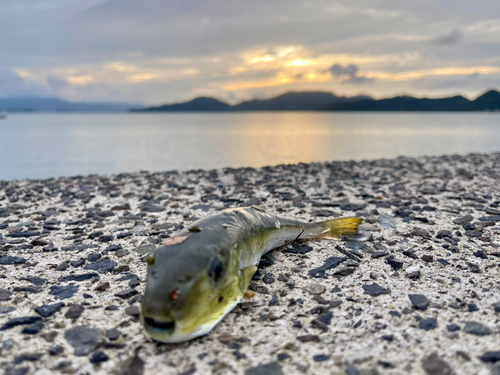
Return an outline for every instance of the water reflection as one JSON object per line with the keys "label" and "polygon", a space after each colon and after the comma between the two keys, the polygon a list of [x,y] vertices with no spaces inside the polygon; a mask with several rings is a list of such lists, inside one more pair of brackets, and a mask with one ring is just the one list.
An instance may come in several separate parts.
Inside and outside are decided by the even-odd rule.
{"label": "water reflection", "polygon": [[338,113],[270,112],[264,113],[214,114],[14,114],[0,124],[0,179],[35,178],[94,173],[117,173],[122,171],[187,169],[250,166],[256,167],[275,164],[337,160],[387,158],[403,155],[431,155],[455,153],[500,151],[500,129],[497,116],[492,114],[453,114],[371,113],[356,114]]}

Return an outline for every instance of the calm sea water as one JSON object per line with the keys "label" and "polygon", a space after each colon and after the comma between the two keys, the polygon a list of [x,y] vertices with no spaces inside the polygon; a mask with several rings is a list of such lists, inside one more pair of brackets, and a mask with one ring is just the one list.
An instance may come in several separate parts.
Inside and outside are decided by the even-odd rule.
{"label": "calm sea water", "polygon": [[360,113],[263,112],[259,113],[210,114],[10,114],[6,120],[0,120],[0,180],[83,175],[93,173],[114,173],[144,170],[156,171],[249,166],[255,167],[285,163],[312,162],[338,160],[388,158],[404,155],[409,156],[500,151],[500,116],[495,114],[431,113]]}

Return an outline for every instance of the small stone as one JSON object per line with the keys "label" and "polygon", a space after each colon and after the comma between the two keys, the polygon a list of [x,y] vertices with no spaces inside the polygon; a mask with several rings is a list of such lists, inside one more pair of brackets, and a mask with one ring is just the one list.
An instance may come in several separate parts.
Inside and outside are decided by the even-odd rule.
{"label": "small stone", "polygon": [[97,291],[102,292],[108,289],[110,285],[110,283],[108,282],[103,282],[101,283],[93,290]]}
{"label": "small stone", "polygon": [[452,375],[453,373],[451,367],[438,356],[437,353],[433,353],[428,356],[423,358],[421,362],[422,367],[428,375]]}
{"label": "small stone", "polygon": [[127,289],[115,294],[115,296],[116,296],[123,299],[127,299],[132,297],[138,294],[138,291],[134,289]]}
{"label": "small stone", "polygon": [[75,348],[74,355],[79,356],[86,356],[95,349],[102,342],[102,338],[98,330],[94,328],[90,328],[83,326],[77,326],[67,330],[64,335],[69,344]]}
{"label": "small stone", "polygon": [[500,313],[500,302],[496,303],[493,303],[492,305],[495,311],[495,312]]}
{"label": "small stone", "polygon": [[60,299],[67,299],[73,297],[77,292],[79,288],[77,285],[69,285],[67,286],[52,286],[50,290],[49,294],[57,297]]}
{"label": "small stone", "polygon": [[396,271],[400,270],[403,267],[404,263],[403,261],[396,259],[392,256],[390,256],[386,259],[386,263],[388,264]]}
{"label": "small stone", "polygon": [[79,259],[75,261],[71,261],[70,263],[72,267],[77,268],[83,266],[85,264],[85,260],[82,258]]}
{"label": "small stone", "polygon": [[460,330],[461,329],[459,325],[455,324],[450,324],[446,326],[447,330],[450,332],[455,332]]}
{"label": "small stone", "polygon": [[118,339],[121,335],[122,334],[118,329],[114,328],[105,331],[106,335],[109,340],[114,341]]}
{"label": "small stone", "polygon": [[345,268],[338,270],[333,273],[333,276],[342,276],[344,277],[350,275],[356,271],[356,268],[354,267],[345,267]]}
{"label": "small stone", "polygon": [[64,352],[64,347],[61,345],[54,345],[49,348],[49,354],[52,356],[60,355],[61,354]]}
{"label": "small stone", "polygon": [[36,335],[37,334],[40,332],[44,325],[43,321],[38,321],[29,325],[25,326],[21,333],[26,334]]}
{"label": "small stone", "polygon": [[318,284],[309,284],[309,285],[305,287],[305,290],[310,293],[314,295],[318,295],[323,293],[326,291],[326,287],[324,285]]}
{"label": "small stone", "polygon": [[360,374],[359,370],[355,367],[348,367],[347,369],[346,367],[345,374],[348,375],[360,375]]}
{"label": "small stone", "polygon": [[271,362],[271,363],[260,365],[259,366],[248,369],[245,371],[245,375],[283,375],[283,371],[280,364],[277,362]]}
{"label": "small stone", "polygon": [[0,288],[0,301],[6,301],[10,299],[12,295],[12,292],[8,290]]}
{"label": "small stone", "polygon": [[390,290],[386,289],[375,283],[367,285],[363,285],[364,293],[369,295],[376,296],[384,294],[390,294]]}
{"label": "small stone", "polygon": [[317,342],[319,341],[319,337],[318,335],[314,335],[308,334],[309,335],[298,336],[297,339],[298,340],[304,343],[309,342]]}
{"label": "small stone", "polygon": [[492,330],[489,328],[478,322],[471,321],[467,321],[466,323],[465,321],[465,326],[463,327],[463,331],[470,334],[481,336],[489,335],[492,334]]}
{"label": "small stone", "polygon": [[481,356],[479,358],[482,362],[487,363],[495,363],[500,361],[500,351],[492,351],[490,352],[486,352]]}
{"label": "small stone", "polygon": [[52,315],[56,312],[61,309],[61,307],[65,305],[63,302],[59,302],[54,304],[48,305],[43,305],[36,308],[35,307],[35,312],[36,312],[44,318],[50,317]]}
{"label": "small stone", "polygon": [[94,254],[90,254],[87,258],[90,262],[95,262],[99,260],[102,256],[101,254],[97,253],[92,253]]}
{"label": "small stone", "polygon": [[427,331],[435,329],[438,326],[436,318],[431,317],[424,319],[420,318],[419,323],[419,328],[424,330]]}
{"label": "small stone", "polygon": [[22,264],[27,262],[27,260],[23,258],[14,256],[2,256],[4,257],[0,257],[0,265],[11,265]]}
{"label": "small stone", "polygon": [[85,266],[85,269],[89,270],[93,270],[98,272],[102,274],[111,272],[117,265],[117,263],[108,259],[108,260],[99,261],[89,264]]}
{"label": "small stone", "polygon": [[26,316],[24,317],[15,318],[8,320],[1,328],[0,326],[0,331],[6,330],[20,325],[26,325],[31,324],[42,321],[42,318],[38,316]]}
{"label": "small stone", "polygon": [[313,356],[313,360],[316,362],[323,362],[329,359],[330,357],[329,355],[319,354],[321,355],[317,355]]}
{"label": "small stone", "polygon": [[140,311],[138,307],[137,306],[133,306],[125,309],[125,313],[130,316],[134,316],[136,317],[140,315]]}
{"label": "small stone", "polygon": [[93,353],[92,354],[89,359],[91,363],[99,363],[107,361],[109,358],[109,356],[103,351],[99,350]]}
{"label": "small stone", "polygon": [[479,311],[479,309],[476,304],[472,303],[468,304],[467,303],[468,310],[471,312]]}
{"label": "small stone", "polygon": [[35,362],[39,360],[43,355],[43,353],[25,353],[15,357],[13,361],[14,364],[20,364],[24,362],[24,361]]}
{"label": "small stone", "polygon": [[82,314],[85,309],[84,308],[82,305],[75,304],[75,305],[70,306],[68,310],[65,315],[66,318],[71,319],[78,319]]}
{"label": "small stone", "polygon": [[431,263],[434,261],[434,257],[431,255],[423,255],[421,258],[424,262]]}
{"label": "small stone", "polygon": [[264,283],[270,285],[268,284],[272,284],[276,281],[275,280],[271,274],[270,273],[266,273],[263,278]]}
{"label": "small stone", "polygon": [[421,294],[409,294],[408,296],[413,306],[417,309],[423,310],[425,311],[429,307],[430,303],[426,296]]}
{"label": "small stone", "polygon": [[388,229],[396,229],[397,227],[397,221],[393,218],[387,215],[380,215],[377,219],[378,224],[383,228]]}

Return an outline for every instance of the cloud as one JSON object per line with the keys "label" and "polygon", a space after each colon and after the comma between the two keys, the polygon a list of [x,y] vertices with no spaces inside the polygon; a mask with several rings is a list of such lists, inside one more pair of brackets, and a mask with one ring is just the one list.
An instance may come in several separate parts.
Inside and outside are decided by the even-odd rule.
{"label": "cloud", "polygon": [[438,37],[432,40],[433,44],[444,45],[449,45],[456,44],[461,41],[463,40],[463,36],[462,32],[458,29],[456,29],[451,32],[447,34]]}
{"label": "cloud", "polygon": [[[474,67],[491,67],[477,72],[493,80],[500,77],[500,73],[490,68],[500,63],[500,2],[493,0],[473,2],[451,0],[408,2],[397,0],[345,0],[323,1],[283,0],[245,2],[241,1],[197,0],[1,0],[0,5],[0,49],[2,58],[0,76],[0,95],[58,95],[66,99],[93,101],[97,99],[157,103],[189,99],[202,93],[224,98],[237,98],[272,95],[279,90],[331,90],[343,95],[352,95],[369,89],[374,96],[419,90],[418,81],[424,79],[439,82],[443,75],[459,75],[474,74]],[[464,83],[464,93],[477,91],[476,83]],[[435,48],[458,45],[462,48]],[[427,94],[432,95],[433,87],[429,85]]]}
{"label": "cloud", "polygon": [[330,72],[334,77],[349,77],[342,81],[345,82],[358,84],[367,82],[374,79],[363,76],[358,76],[358,66],[354,64],[350,64],[345,66],[338,64],[334,64],[326,71]]}

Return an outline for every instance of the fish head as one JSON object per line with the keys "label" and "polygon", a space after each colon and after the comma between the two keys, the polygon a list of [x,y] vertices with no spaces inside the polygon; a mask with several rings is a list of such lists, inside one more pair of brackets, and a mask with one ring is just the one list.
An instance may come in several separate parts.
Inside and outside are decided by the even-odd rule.
{"label": "fish head", "polygon": [[148,258],[148,270],[146,290],[142,300],[141,319],[147,333],[158,341],[168,343],[182,342],[206,334],[235,306],[242,296],[242,288],[238,270],[238,264],[229,248],[225,248],[210,244],[201,244],[189,238],[182,243],[169,246],[162,246],[157,249],[154,255]]}

